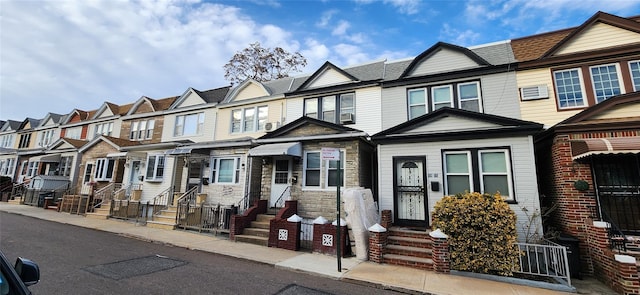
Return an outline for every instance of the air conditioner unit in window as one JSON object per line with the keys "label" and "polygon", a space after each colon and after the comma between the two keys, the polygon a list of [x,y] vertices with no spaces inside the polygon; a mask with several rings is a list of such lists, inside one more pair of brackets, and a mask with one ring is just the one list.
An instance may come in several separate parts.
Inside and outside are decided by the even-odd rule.
{"label": "air conditioner unit in window", "polygon": [[264,127],[265,131],[269,132],[274,130],[278,128],[280,124],[279,122],[267,122]]}
{"label": "air conditioner unit in window", "polygon": [[343,113],[341,114],[340,115],[340,122],[343,123],[353,123],[354,121],[353,113]]}
{"label": "air conditioner unit in window", "polygon": [[539,85],[535,86],[525,87],[520,88],[520,92],[521,98],[522,101],[533,100],[537,99],[548,98],[549,96],[548,90],[546,85]]}

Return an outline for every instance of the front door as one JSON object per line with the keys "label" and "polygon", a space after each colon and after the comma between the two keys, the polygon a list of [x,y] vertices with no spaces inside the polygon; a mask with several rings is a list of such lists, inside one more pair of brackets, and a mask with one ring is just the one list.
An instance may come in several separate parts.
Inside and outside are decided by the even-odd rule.
{"label": "front door", "polygon": [[428,227],[427,204],[427,199],[425,187],[425,161],[424,157],[398,157],[394,159],[394,198],[395,218],[394,223],[398,225],[406,226]]}
{"label": "front door", "polygon": [[131,169],[129,182],[130,186],[128,187],[127,188],[127,195],[131,195],[131,190],[134,189],[140,189],[139,187],[142,182],[141,177],[142,179],[143,173],[143,172],[141,168],[141,162],[139,161],[132,161],[131,165]]}
{"label": "front door", "polygon": [[278,207],[284,205],[284,201],[289,199],[290,195],[290,186],[289,181],[291,177],[292,163],[291,158],[274,158],[273,167],[273,171],[271,187],[270,207]]}

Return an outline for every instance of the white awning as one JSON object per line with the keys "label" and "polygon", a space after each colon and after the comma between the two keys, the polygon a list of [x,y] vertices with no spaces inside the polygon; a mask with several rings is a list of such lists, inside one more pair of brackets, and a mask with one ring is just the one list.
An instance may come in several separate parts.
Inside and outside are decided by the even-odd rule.
{"label": "white awning", "polygon": [[287,143],[283,143],[267,144],[256,147],[249,150],[249,156],[279,156],[283,155],[288,156],[293,156],[302,157],[302,148],[300,142],[289,142]]}
{"label": "white awning", "polygon": [[177,148],[170,150],[166,151],[165,154],[170,155],[180,155],[189,154],[192,152],[192,148],[183,147],[181,148]]}

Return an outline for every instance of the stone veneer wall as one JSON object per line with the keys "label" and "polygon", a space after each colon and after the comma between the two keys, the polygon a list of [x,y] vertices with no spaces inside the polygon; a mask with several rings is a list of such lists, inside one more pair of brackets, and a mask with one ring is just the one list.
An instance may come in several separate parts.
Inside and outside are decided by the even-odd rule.
{"label": "stone veneer wall", "polygon": [[[87,163],[93,163],[95,172],[95,160],[99,158],[104,158],[107,154],[112,153],[118,152],[118,150],[108,143],[104,141],[100,141],[85,151],[82,156],[81,167],[80,165],[79,173],[77,177],[76,192],[79,193],[83,184],[83,179],[86,172]],[[113,176],[115,180],[116,175],[124,173],[118,170],[121,166],[123,169],[123,165],[118,165],[118,159],[114,166]],[[101,188],[109,184],[110,182],[101,181],[96,183],[95,190],[99,190]],[[93,179],[93,175],[92,173],[91,179]]]}

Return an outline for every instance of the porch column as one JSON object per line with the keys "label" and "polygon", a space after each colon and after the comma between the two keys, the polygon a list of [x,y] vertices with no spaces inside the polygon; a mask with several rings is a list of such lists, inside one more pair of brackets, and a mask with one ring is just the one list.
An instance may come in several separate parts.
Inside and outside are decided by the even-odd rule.
{"label": "porch column", "polygon": [[377,223],[372,226],[368,228],[370,234],[369,237],[369,258],[372,262],[381,263],[383,262],[384,249],[387,243],[387,229]]}
{"label": "porch column", "polygon": [[431,231],[429,234],[432,240],[432,253],[433,267],[435,272],[442,273],[450,273],[450,256],[448,240],[448,236],[439,229],[434,230],[436,231]]}

